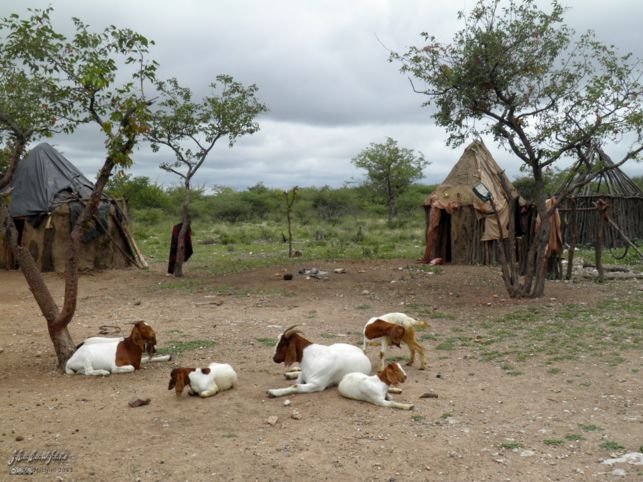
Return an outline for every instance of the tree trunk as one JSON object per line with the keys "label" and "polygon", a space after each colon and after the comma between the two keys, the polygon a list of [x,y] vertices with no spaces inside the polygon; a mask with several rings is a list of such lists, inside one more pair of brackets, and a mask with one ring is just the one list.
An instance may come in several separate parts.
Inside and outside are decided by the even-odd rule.
{"label": "tree trunk", "polygon": [[578,232],[577,205],[576,198],[571,198],[570,201],[572,208],[571,214],[568,219],[570,219],[572,223],[571,228],[572,229],[571,238],[568,255],[568,260],[566,275],[565,280],[572,280],[574,254],[577,240]]}
{"label": "tree trunk", "polygon": [[525,274],[521,279],[519,263],[515,256],[515,226],[513,212],[513,202],[509,185],[505,182],[502,172],[498,173],[506,200],[510,207],[510,213],[509,232],[506,241],[504,238],[498,214],[492,202],[492,206],[499,226],[501,235],[498,243],[500,259],[504,282],[509,296],[513,298],[534,298],[543,296],[546,276],[546,250],[549,233],[549,221],[554,209],[547,211],[545,205],[542,173],[538,165],[533,168],[535,183],[535,201],[537,210],[541,220],[527,254],[527,260]]}
{"label": "tree trunk", "polygon": [[391,184],[391,180],[387,179],[386,195],[387,195],[388,219],[389,224],[391,223],[396,215],[395,202],[392,185]]}
{"label": "tree trunk", "polygon": [[35,300],[45,318],[48,330],[58,361],[58,369],[63,370],[66,362],[75,350],[75,345],[68,330],[66,325],[55,324],[60,313],[59,309],[43,279],[42,275],[28,249],[17,244],[18,234],[6,204],[0,198],[0,223],[5,234],[5,239],[15,253],[16,259]]}
{"label": "tree trunk", "polygon": [[189,206],[190,200],[190,178],[186,176],[184,184],[184,199],[182,207],[182,225],[178,237],[176,261],[174,271],[174,277],[183,277],[182,267],[185,260],[185,240],[187,233],[190,228]]}

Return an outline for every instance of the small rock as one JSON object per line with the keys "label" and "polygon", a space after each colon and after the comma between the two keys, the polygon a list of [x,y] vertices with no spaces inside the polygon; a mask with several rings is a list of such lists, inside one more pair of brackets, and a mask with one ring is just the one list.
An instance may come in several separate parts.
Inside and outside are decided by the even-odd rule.
{"label": "small rock", "polygon": [[24,439],[24,437],[19,435],[20,436],[18,436],[14,439],[17,441],[23,441]]}
{"label": "small rock", "polygon": [[270,416],[266,421],[269,425],[273,426],[278,422],[279,418],[276,416]]}
{"label": "small rock", "polygon": [[286,406],[290,406],[292,402],[291,401],[287,399],[287,400],[284,401],[283,405]]}
{"label": "small rock", "polygon": [[283,276],[283,280],[292,280],[293,278],[293,274],[291,273],[285,273]]}
{"label": "small rock", "polygon": [[140,304],[143,303],[139,300],[135,300],[133,304],[136,306],[142,305]]}
{"label": "small rock", "polygon": [[295,420],[300,420],[302,417],[300,413],[296,408],[291,414],[291,418]]}
{"label": "small rock", "polygon": [[523,450],[520,454],[521,457],[530,457],[535,455],[535,452],[531,450]]}
{"label": "small rock", "polygon": [[332,271],[337,274],[345,274],[346,272],[347,271],[343,268],[336,268]]}
{"label": "small rock", "polygon": [[619,468],[615,468],[611,473],[611,475],[622,477],[624,477],[628,474],[627,473],[624,469]]}
{"label": "small rock", "polygon": [[145,399],[133,399],[128,402],[128,405],[133,408],[139,407],[141,406],[148,405],[151,401],[150,397]]}
{"label": "small rock", "polygon": [[419,398],[438,398],[438,395],[435,393],[429,392],[425,392],[427,393],[423,393]]}
{"label": "small rock", "polygon": [[367,295],[370,294],[370,291],[368,290],[364,290],[360,293],[363,295]]}

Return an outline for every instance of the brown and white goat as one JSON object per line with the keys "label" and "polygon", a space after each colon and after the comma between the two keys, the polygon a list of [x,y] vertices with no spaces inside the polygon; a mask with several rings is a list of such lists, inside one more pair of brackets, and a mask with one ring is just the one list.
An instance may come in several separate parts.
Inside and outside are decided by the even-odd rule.
{"label": "brown and white goat", "polygon": [[172,370],[168,390],[170,390],[174,388],[177,396],[181,395],[185,386],[189,387],[188,393],[191,395],[197,395],[203,398],[209,397],[214,395],[220,391],[228,390],[236,386],[237,380],[237,375],[233,368],[228,364],[216,363],[210,363],[207,368],[176,368]]}
{"label": "brown and white goat", "polygon": [[128,373],[140,368],[141,363],[149,361],[166,361],[171,359],[171,355],[158,356],[154,357],[156,341],[155,331],[145,321],[138,321],[134,325],[129,336],[124,338],[90,337],[79,345],[74,353],[66,363],[65,370],[67,374],[77,373],[87,375],[109,375],[113,373]]}
{"label": "brown and white goat", "polygon": [[274,363],[284,363],[287,367],[297,362],[300,366],[301,370],[298,375],[296,384],[286,388],[268,390],[268,394],[272,397],[276,397],[298,393],[307,393],[321,391],[330,386],[337,385],[347,373],[353,372],[370,373],[371,365],[369,360],[362,350],[355,346],[342,343],[327,345],[314,344],[302,336],[300,330],[295,325],[286,329],[278,338],[273,357]]}
{"label": "brown and white goat", "polygon": [[407,379],[407,375],[399,363],[394,362],[389,364],[375,375],[370,376],[360,373],[350,373],[344,376],[338,386],[338,389],[341,395],[347,398],[364,401],[380,406],[396,408],[398,409],[411,410],[415,405],[396,402],[389,400],[388,394],[390,387],[402,383]]}
{"label": "brown and white goat", "polygon": [[420,370],[425,370],[425,356],[423,347],[417,342],[415,334],[415,327],[419,327],[423,328],[427,326],[425,321],[416,320],[403,313],[389,313],[384,315],[371,318],[364,327],[363,334],[364,336],[362,349],[366,351],[367,340],[382,342],[379,355],[380,359],[380,370],[383,370],[385,366],[385,356],[387,348],[392,345],[400,347],[400,343],[404,343],[408,346],[410,353],[410,359],[406,366],[410,366],[414,363],[416,350],[418,352],[420,360]]}

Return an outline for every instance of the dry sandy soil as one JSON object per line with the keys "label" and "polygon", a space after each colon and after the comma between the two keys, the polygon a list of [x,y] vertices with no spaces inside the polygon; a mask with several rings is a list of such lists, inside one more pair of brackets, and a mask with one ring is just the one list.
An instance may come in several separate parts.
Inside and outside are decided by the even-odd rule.
{"label": "dry sandy soil", "polygon": [[[428,354],[428,370],[408,369],[409,378],[397,400],[415,403],[413,412],[388,409],[342,398],[334,387],[319,393],[277,399],[267,398],[266,389],[287,386],[282,367],[271,362],[273,348],[262,339],[276,337],[284,326],[300,322],[309,340],[327,344],[340,341],[355,343],[367,318],[393,310],[415,314],[410,306],[426,305],[451,317],[431,320],[427,332],[439,339],[457,332],[475,334],[478,324],[516,310],[613,298],[625,292],[640,296],[640,282],[630,280],[601,285],[590,282],[548,284],[544,300],[508,301],[497,270],[483,267],[445,267],[443,274],[427,274],[405,260],[327,263],[318,267],[332,271],[327,280],[309,279],[295,273],[294,281],[283,281],[275,267],[208,279],[186,270],[186,283],[194,282],[192,289],[160,289],[175,279],[165,277],[160,263],[147,271],[110,271],[82,275],[78,310],[70,329],[75,342],[97,334],[99,325],[120,325],[143,318],[155,328],[160,347],[170,347],[173,341],[210,340],[217,344],[180,353],[171,362],[148,365],[137,373],[97,377],[67,376],[55,371],[55,358],[40,314],[20,272],[0,272],[0,453],[3,463],[0,480],[135,480],[150,481],[265,480],[498,481],[643,480],[643,466],[599,464],[600,460],[617,454],[599,447],[602,441],[617,441],[631,450],[643,444],[642,352],[621,352],[624,361],[616,367],[586,357],[556,364],[563,372],[554,377],[538,353],[520,365],[522,376],[510,376],[497,364],[481,361],[465,349],[438,352],[431,337],[423,342]],[[207,399],[177,395],[167,387],[172,366],[206,366],[210,361],[230,362],[239,374],[239,387]],[[12,456],[54,451],[67,461],[10,463]],[[47,280],[59,300],[63,284],[59,275],[47,274]],[[30,468],[40,472],[28,477],[10,475],[13,468]],[[151,404],[130,409],[129,400],[151,398]],[[601,427],[598,431],[580,432],[579,425]],[[582,433],[582,441],[566,440],[565,435]],[[561,446],[544,444],[547,439],[565,440]],[[407,355],[407,349],[392,348],[391,355]],[[374,346],[367,352],[374,363],[378,356]],[[346,274],[331,273],[338,266],[346,268]],[[428,391],[438,398],[419,398]],[[279,417],[275,424],[268,423],[269,417]],[[514,441],[522,447],[505,448]]]}

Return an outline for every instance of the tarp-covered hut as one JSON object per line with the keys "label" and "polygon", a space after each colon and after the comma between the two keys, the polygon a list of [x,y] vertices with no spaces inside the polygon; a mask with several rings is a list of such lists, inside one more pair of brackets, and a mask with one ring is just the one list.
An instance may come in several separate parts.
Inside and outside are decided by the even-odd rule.
{"label": "tarp-covered hut", "polygon": [[[497,262],[497,241],[502,230],[503,237],[507,237],[510,210],[503,192],[499,176],[503,176],[517,205],[519,196],[482,141],[473,141],[466,149],[444,181],[427,198],[424,203],[426,218],[426,246],[423,261],[428,262],[436,258],[442,258],[442,262],[458,264],[493,264]],[[501,221],[502,229],[498,225],[490,201],[483,201],[474,194],[473,187],[482,182],[489,191]]]}
{"label": "tarp-covered hut", "polygon": [[[93,192],[94,186],[74,165],[47,143],[41,143],[33,149],[18,166],[12,182],[9,209],[19,233],[19,244],[28,248],[41,271],[64,271],[71,230],[76,220],[84,208],[84,203]],[[143,267],[147,266],[130,232],[125,203],[104,196],[94,217],[93,226],[88,227],[82,237],[79,268],[84,270],[126,267],[132,265]],[[0,235],[0,267],[13,268],[15,263],[13,254]]]}

